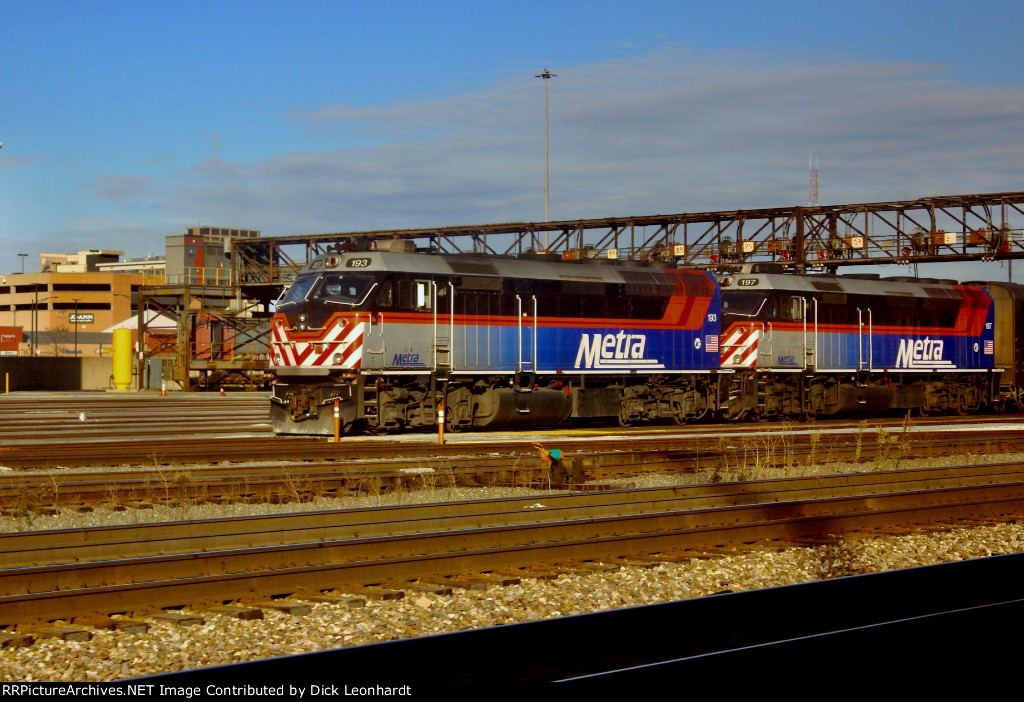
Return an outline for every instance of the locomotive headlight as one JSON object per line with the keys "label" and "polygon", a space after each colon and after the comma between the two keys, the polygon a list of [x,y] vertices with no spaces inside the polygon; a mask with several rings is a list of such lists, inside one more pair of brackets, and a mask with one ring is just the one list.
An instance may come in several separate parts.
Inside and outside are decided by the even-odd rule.
{"label": "locomotive headlight", "polygon": [[274,361],[275,365],[282,365],[282,357],[280,353],[275,353],[274,356]]}
{"label": "locomotive headlight", "polygon": [[340,365],[342,361],[342,354],[336,352],[333,356],[333,364],[336,365]]}
{"label": "locomotive headlight", "polygon": [[307,326],[306,323],[307,315],[304,313],[299,315],[299,321],[298,326],[299,330],[306,330]]}

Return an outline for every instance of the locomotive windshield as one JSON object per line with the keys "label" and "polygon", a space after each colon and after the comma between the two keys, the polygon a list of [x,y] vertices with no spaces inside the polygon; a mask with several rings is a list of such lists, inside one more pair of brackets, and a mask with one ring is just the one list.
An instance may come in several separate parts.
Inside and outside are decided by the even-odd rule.
{"label": "locomotive windshield", "polygon": [[287,290],[282,298],[277,302],[276,307],[279,308],[297,303],[304,302],[312,288],[318,280],[320,276],[307,276],[307,277],[296,280],[291,287]]}
{"label": "locomotive windshield", "polygon": [[317,300],[338,304],[356,305],[361,303],[374,283],[374,277],[366,274],[338,274],[313,275],[298,279],[277,304],[278,309],[298,303],[305,303]]}
{"label": "locomotive windshield", "polygon": [[766,296],[762,293],[730,293],[730,296],[723,296],[722,305],[723,314],[735,315],[745,317],[754,317],[760,312],[765,302]]}
{"label": "locomotive windshield", "polygon": [[323,299],[328,302],[353,305],[357,304],[363,300],[366,294],[374,282],[373,276],[360,274],[327,274],[322,277],[322,281],[315,291],[314,296],[319,299]]}

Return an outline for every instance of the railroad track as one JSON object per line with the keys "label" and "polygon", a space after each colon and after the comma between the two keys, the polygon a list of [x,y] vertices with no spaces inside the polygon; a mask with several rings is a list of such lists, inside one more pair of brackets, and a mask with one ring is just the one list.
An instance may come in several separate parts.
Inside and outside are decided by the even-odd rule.
{"label": "railroad track", "polygon": [[342,681],[347,688],[387,686],[418,694],[448,694],[453,687],[473,683],[503,690],[557,681],[560,690],[608,697],[610,692],[677,686],[684,679],[691,690],[703,680],[716,687],[727,679],[730,693],[764,694],[765,682],[793,672],[801,686],[828,689],[855,670],[889,678],[888,686],[918,693],[924,688],[949,686],[948,675],[929,675],[937,661],[950,660],[963,675],[982,674],[987,683],[1001,679],[1016,683],[1020,652],[995,632],[1010,630],[1024,619],[1024,605],[1018,584],[1024,571],[1024,554],[1010,554],[774,587],[519,623],[514,626],[488,627],[254,661],[153,675],[130,682],[181,688],[231,684],[279,684],[283,680],[298,680],[323,687]]}
{"label": "railroad track", "polygon": [[[682,450],[695,447],[710,450],[739,442],[748,450],[776,450],[780,434],[792,436],[788,443],[797,451],[802,444],[820,443],[823,450],[832,444],[831,435],[858,434],[868,443],[880,427],[894,434],[911,428],[903,418],[872,419],[870,429],[864,421],[842,420],[805,424],[785,423],[673,426],[651,426],[625,430],[617,427],[532,429],[528,432],[471,432],[448,435],[448,445],[439,447],[431,434],[407,434],[383,437],[348,436],[338,445],[321,438],[273,436],[269,416],[269,401],[264,393],[235,393],[224,396],[201,394],[162,396],[146,393],[129,395],[101,394],[46,396],[0,396],[0,465],[16,469],[125,465],[167,465],[258,460],[346,460],[361,455],[416,456],[451,453],[450,446],[514,442],[513,437],[531,436],[531,440],[558,441],[585,452],[593,442],[609,442],[611,436],[623,443],[676,441]],[[955,418],[921,418],[912,421],[915,433],[947,425]],[[972,417],[955,419],[957,427],[981,428],[987,422],[1006,422],[1000,418]],[[984,437],[970,437],[968,441],[984,441]]]}
{"label": "railroad track", "polygon": [[[236,458],[258,456],[263,460],[259,465],[244,462],[197,465],[166,456],[163,445],[151,441],[144,449],[158,466],[81,471],[63,469],[55,472],[34,470],[0,472],[0,508],[12,515],[57,508],[102,505],[120,506],[183,505],[207,501],[280,502],[310,502],[316,499],[430,487],[483,486],[550,487],[545,468],[528,440],[485,442],[467,441],[440,446],[427,442],[354,441],[335,445],[321,440],[258,437],[224,440],[216,445],[234,446]],[[725,469],[810,465],[820,461],[882,461],[895,465],[905,458],[1005,451],[1016,447],[1016,437],[1023,438],[1020,431],[990,430],[979,424],[970,432],[917,431],[912,433],[844,432],[822,439],[820,434],[800,434],[784,438],[768,433],[724,435],[717,444],[700,435],[665,437],[650,433],[643,439],[557,437],[552,444],[564,448],[574,485],[583,487],[614,478],[627,478],[646,473],[717,473]],[[211,449],[211,441],[167,443],[166,450],[174,456],[187,448],[199,456]],[[0,448],[0,458],[10,466],[26,456],[25,447]],[[121,456],[121,442],[88,445],[96,452]],[[63,447],[58,460],[67,461]]]}
{"label": "railroad track", "polygon": [[3,535],[0,540],[3,563],[20,564],[0,571],[0,626],[178,607],[264,601],[283,595],[310,599],[329,591],[356,591],[368,585],[410,586],[412,582],[437,587],[459,584],[466,573],[490,573],[490,577],[507,579],[557,569],[558,564],[639,559],[686,559],[710,548],[780,540],[820,539],[844,532],[932,522],[999,518],[1024,514],[1024,464],[1000,464],[686,487],[364,510],[317,514]]}

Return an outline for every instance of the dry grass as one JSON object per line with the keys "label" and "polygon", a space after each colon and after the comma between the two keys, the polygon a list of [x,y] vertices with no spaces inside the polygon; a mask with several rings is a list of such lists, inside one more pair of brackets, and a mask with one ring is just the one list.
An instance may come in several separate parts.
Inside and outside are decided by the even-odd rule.
{"label": "dry grass", "polygon": [[[16,508],[0,517],[0,533],[312,511],[430,503],[546,494],[547,491],[529,486],[535,465],[517,461],[503,479],[507,487],[460,487],[452,468],[416,473],[386,486],[380,479],[367,479],[359,487],[358,495],[335,497],[320,494],[316,485],[298,478],[286,480],[286,487],[281,493],[258,498],[255,491],[239,485],[239,493],[253,492],[253,498],[214,503],[197,494],[190,473],[168,474],[162,482],[164,503],[147,505],[144,510],[113,501],[83,514],[73,509],[54,510],[49,506],[61,488],[59,473],[52,476],[51,485],[18,496]],[[947,459],[908,459],[900,435],[892,433],[880,438],[887,449],[871,462],[842,463],[828,461],[830,449],[812,439],[813,454],[820,462],[799,463],[793,460],[792,448],[782,431],[775,438],[753,438],[744,450],[729,454],[727,459],[714,458],[697,473],[642,473],[627,478],[605,478],[595,475],[595,482],[619,487],[650,487],[929,467],[945,463],[982,464],[1024,459],[1024,454],[975,454],[967,452]]]}

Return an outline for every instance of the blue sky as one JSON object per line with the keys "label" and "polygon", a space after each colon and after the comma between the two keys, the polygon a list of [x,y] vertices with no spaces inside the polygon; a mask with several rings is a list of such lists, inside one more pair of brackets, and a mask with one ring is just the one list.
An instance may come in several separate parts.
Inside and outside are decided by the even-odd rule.
{"label": "blue sky", "polygon": [[[806,204],[809,151],[818,161],[822,204],[884,201],[938,195],[1024,190],[1024,43],[1019,38],[1024,2],[985,0],[970,2],[644,2],[402,2],[7,0],[1,40],[0,142],[0,272],[19,271],[23,252],[31,270],[40,252],[114,247],[134,256],[163,252],[164,237],[198,224],[261,229],[266,235],[543,220],[543,82],[533,76],[545,67],[559,75],[550,81],[551,219],[572,219]],[[995,263],[987,277],[1006,278]]]}

